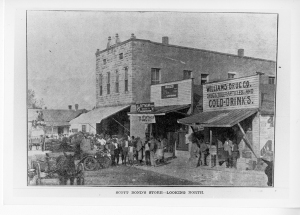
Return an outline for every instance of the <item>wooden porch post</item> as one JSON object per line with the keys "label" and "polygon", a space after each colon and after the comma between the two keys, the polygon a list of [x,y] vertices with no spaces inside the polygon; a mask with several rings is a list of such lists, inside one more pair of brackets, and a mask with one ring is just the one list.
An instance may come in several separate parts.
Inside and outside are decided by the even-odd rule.
{"label": "wooden porch post", "polygon": [[253,153],[256,158],[258,158],[253,149],[252,148],[252,147],[249,140],[248,140],[244,131],[241,125],[240,124],[239,122],[238,125],[240,129],[243,134],[243,138],[246,144],[250,149]]}

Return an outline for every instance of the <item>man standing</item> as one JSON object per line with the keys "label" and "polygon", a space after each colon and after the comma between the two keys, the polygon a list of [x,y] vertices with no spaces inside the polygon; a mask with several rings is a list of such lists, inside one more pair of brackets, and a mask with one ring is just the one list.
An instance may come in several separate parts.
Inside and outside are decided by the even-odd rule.
{"label": "man standing", "polygon": [[136,139],[136,146],[137,156],[137,160],[139,165],[142,165],[142,151],[143,153],[142,149],[143,145],[142,147],[142,141],[138,136]]}
{"label": "man standing", "polygon": [[115,155],[114,150],[115,152],[115,146],[113,142],[114,141],[109,141],[108,144],[108,148],[110,152],[111,156],[112,164],[113,167],[115,164]]}
{"label": "man standing", "polygon": [[211,167],[217,166],[216,165],[216,159],[217,153],[217,149],[216,145],[211,145],[210,147],[211,161]]}
{"label": "man standing", "polygon": [[150,140],[150,144],[149,148],[150,152],[150,158],[151,166],[156,167],[155,158],[156,145],[156,141],[154,137],[152,136]]}
{"label": "man standing", "polygon": [[150,149],[149,144],[149,140],[147,137],[145,144],[145,161],[147,166],[151,165],[150,160]]}
{"label": "man standing", "polygon": [[239,150],[238,146],[236,142],[234,142],[232,149],[232,164],[233,168],[237,169],[237,159],[240,157]]}
{"label": "man standing", "polygon": [[125,135],[122,142],[122,164],[125,164],[126,166],[126,162],[128,153],[128,144],[129,144],[128,140],[128,136]]}
{"label": "man standing", "polygon": [[201,158],[203,158],[204,167],[205,166],[207,166],[207,162],[206,159],[207,161],[207,157],[208,151],[207,153],[208,148],[204,141],[203,140],[202,138],[200,141],[200,146]]}
{"label": "man standing", "polygon": [[226,136],[226,140],[224,144],[225,157],[226,163],[226,168],[232,167],[232,149],[233,145],[231,140],[227,137]]}

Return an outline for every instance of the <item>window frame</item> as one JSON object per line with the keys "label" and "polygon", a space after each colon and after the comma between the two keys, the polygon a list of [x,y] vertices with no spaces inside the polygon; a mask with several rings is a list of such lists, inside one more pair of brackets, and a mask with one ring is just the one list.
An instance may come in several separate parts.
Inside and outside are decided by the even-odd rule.
{"label": "window frame", "polygon": [[129,92],[128,87],[128,71],[129,71],[128,67],[124,67],[125,72],[124,73],[124,85],[125,85],[124,87],[125,89],[124,88],[125,92]]}
{"label": "window frame", "polygon": [[[159,68],[151,68],[151,85],[153,85],[160,84],[161,82],[161,69]],[[155,79],[153,79],[153,74],[155,74]]]}
{"label": "window frame", "polygon": [[99,74],[99,84],[98,82],[99,86],[99,91],[101,97],[103,94],[103,75],[101,74]]}
{"label": "window frame", "polygon": [[[200,84],[203,85],[209,82],[209,74],[203,73],[204,74],[200,74]],[[202,82],[205,81],[204,83]],[[204,76],[206,77],[203,77]]]}
{"label": "window frame", "polygon": [[192,77],[192,70],[183,70],[183,80],[191,79]]}
{"label": "window frame", "polygon": [[110,72],[107,72],[107,94],[110,94]]}
{"label": "window frame", "polygon": [[[236,75],[236,73],[230,72],[228,72],[227,77],[229,79],[234,79]],[[231,78],[231,76],[232,76],[232,77]]]}
{"label": "window frame", "polygon": [[[275,76],[269,76],[268,79],[268,84],[273,85],[275,85]],[[272,83],[269,82],[272,80]]]}
{"label": "window frame", "polygon": [[116,71],[116,75],[115,88],[115,92],[118,93],[119,93],[119,73],[117,69]]}
{"label": "window frame", "polygon": [[82,131],[83,132],[87,132],[87,126],[86,125],[82,125],[82,129],[81,127]]}

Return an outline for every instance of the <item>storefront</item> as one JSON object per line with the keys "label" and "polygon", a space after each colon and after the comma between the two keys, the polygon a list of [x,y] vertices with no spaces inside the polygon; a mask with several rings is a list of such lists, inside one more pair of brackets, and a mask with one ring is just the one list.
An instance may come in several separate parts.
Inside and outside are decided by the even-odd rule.
{"label": "storefront", "polygon": [[222,152],[222,147],[227,137],[234,143],[238,144],[240,156],[238,160],[238,168],[245,169],[249,169],[254,168],[260,157],[269,154],[273,155],[274,145],[274,128],[273,123],[274,119],[275,97],[275,85],[271,86],[266,86],[261,75],[252,76],[219,82],[209,83],[203,85],[203,112],[178,120],[179,123],[190,126],[199,138],[202,138],[211,145],[215,145],[217,148],[219,161],[223,159]]}
{"label": "storefront", "polygon": [[193,102],[192,89],[193,91],[193,79],[185,80],[154,85],[151,86],[151,103],[136,103],[136,110],[129,113],[130,117],[131,135],[141,137],[143,140],[152,136],[167,139],[167,151],[174,152],[176,141],[176,148],[184,151],[188,151],[188,147],[185,143],[185,136],[187,132],[188,126],[180,124],[177,121],[187,116],[191,113],[191,109]]}
{"label": "storefront", "polygon": [[124,105],[120,106],[104,107],[97,108],[87,113],[83,114],[76,118],[70,121],[70,129],[71,133],[75,133],[80,131],[98,134],[121,135],[125,135],[123,134],[129,135],[129,118],[127,114],[130,110],[130,105]]}

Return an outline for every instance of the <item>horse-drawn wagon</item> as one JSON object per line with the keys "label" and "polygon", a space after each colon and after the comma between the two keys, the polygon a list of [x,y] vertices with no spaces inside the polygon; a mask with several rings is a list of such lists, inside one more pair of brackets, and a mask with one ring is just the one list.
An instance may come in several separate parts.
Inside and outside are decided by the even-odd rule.
{"label": "horse-drawn wagon", "polygon": [[66,185],[69,179],[70,180],[69,184],[74,185],[75,180],[77,185],[84,185],[84,170],[83,163],[79,161],[76,162],[74,155],[70,154],[69,155],[65,153],[61,154],[56,153],[50,154],[46,153],[44,157],[31,160],[28,169],[28,185]]}

